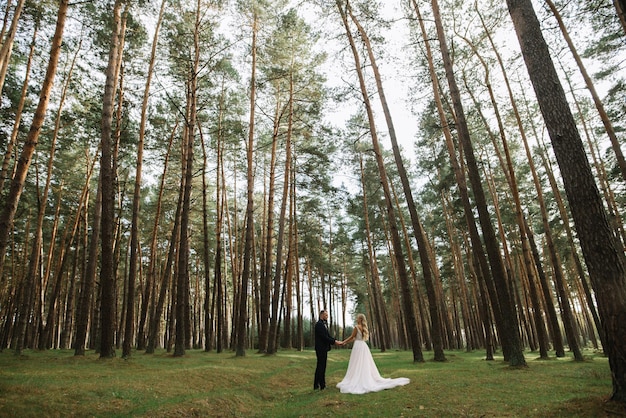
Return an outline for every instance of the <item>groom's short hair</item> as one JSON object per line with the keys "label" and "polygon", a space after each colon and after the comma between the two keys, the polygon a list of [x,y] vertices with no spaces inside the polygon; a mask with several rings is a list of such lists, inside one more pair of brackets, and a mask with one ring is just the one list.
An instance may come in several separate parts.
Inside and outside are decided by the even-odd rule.
{"label": "groom's short hair", "polygon": [[319,316],[321,317],[326,311],[325,309],[322,309],[320,312]]}

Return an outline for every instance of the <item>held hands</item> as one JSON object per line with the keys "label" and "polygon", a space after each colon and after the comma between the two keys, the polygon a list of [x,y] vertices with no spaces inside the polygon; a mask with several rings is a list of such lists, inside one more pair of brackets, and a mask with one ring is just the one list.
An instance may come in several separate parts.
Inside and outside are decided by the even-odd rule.
{"label": "held hands", "polygon": [[344,344],[344,342],[342,341],[335,341],[335,344],[339,346],[343,346]]}

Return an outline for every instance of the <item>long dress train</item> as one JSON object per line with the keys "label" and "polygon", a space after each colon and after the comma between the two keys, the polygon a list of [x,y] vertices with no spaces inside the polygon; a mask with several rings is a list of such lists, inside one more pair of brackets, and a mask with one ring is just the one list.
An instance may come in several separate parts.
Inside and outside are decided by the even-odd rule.
{"label": "long dress train", "polygon": [[368,345],[363,339],[361,331],[357,328],[357,334],[352,349],[346,374],[343,380],[336,385],[342,393],[361,394],[371,392],[375,392],[403,385],[410,383],[410,379],[402,377],[398,378],[382,378],[374,361]]}

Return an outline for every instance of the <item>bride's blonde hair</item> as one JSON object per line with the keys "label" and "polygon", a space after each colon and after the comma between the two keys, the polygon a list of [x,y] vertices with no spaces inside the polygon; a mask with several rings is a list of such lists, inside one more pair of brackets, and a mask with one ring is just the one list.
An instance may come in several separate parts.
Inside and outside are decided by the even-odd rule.
{"label": "bride's blonde hair", "polygon": [[364,314],[361,313],[357,315],[357,324],[361,325],[363,340],[367,341],[369,337],[369,333],[368,326],[366,318]]}

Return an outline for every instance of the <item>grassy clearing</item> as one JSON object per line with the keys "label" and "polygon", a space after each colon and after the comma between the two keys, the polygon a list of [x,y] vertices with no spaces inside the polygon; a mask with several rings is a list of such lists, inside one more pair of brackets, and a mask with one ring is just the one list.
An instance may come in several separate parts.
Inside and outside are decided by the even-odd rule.
{"label": "grassy clearing", "polygon": [[[315,417],[330,416],[395,417],[587,417],[621,416],[626,411],[606,401],[611,392],[611,378],[607,359],[596,353],[587,352],[587,361],[577,364],[570,357],[541,361],[532,353],[527,354],[528,369],[511,369],[499,358],[492,362],[485,361],[483,352],[466,353],[461,351],[447,352],[448,361],[444,363],[428,362],[413,365],[411,352],[373,352],[381,374],[386,377],[410,377],[411,383],[407,386],[365,395],[343,395],[335,387],[345,373],[350,351],[343,349],[330,351],[327,375],[328,390],[315,392],[312,388],[315,359],[314,351],[282,351],[273,357],[248,352],[247,357],[239,358],[230,353],[215,354],[191,349],[184,358],[175,358],[163,351],[150,356],[137,351],[129,360],[118,358],[102,360],[93,352],[78,358],[70,351],[28,351],[18,357],[8,350],[0,354],[0,417]],[[432,359],[432,353],[426,352],[424,357]]]}

